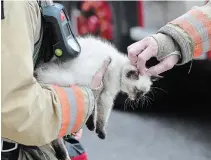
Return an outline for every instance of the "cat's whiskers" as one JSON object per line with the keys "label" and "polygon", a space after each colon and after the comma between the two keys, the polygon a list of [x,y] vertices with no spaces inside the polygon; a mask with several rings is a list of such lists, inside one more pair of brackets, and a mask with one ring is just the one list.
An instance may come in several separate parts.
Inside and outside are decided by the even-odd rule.
{"label": "cat's whiskers", "polygon": [[152,89],[156,89],[162,91],[167,94],[167,90],[166,92],[164,89],[157,87],[151,87]]}
{"label": "cat's whiskers", "polygon": [[124,104],[123,109],[126,110],[126,108],[127,98],[124,102]]}
{"label": "cat's whiskers", "polygon": [[154,100],[150,97],[146,95],[143,95],[140,99],[139,97],[139,102],[141,99],[141,104],[142,108],[146,106],[146,108],[149,104],[150,106],[151,101],[152,101]]}
{"label": "cat's whiskers", "polygon": [[[152,105],[152,103],[155,99],[156,90],[155,89],[159,90],[167,94],[167,91],[164,90],[158,87],[151,87],[151,89],[147,94],[142,96],[142,97],[137,99],[136,102],[137,103],[139,103],[141,100],[141,103],[142,109],[145,105],[146,107],[149,106],[151,103]],[[151,95],[153,96],[150,96]]]}
{"label": "cat's whiskers", "polygon": [[148,97],[149,105],[152,104],[153,100],[152,98],[146,95],[147,99]]}
{"label": "cat's whiskers", "polygon": [[135,102],[130,100],[130,107],[134,110],[136,109],[133,107],[134,103],[132,102]]}
{"label": "cat's whiskers", "polygon": [[127,98],[124,103],[124,110],[128,109],[127,108],[127,106],[129,98]]}
{"label": "cat's whiskers", "polygon": [[[148,94],[142,96],[134,100],[131,100],[128,96],[128,99],[127,97],[124,103],[124,110],[125,110],[129,109],[127,108],[130,107],[134,110],[139,107],[139,103],[143,109],[143,107],[148,107],[155,99],[154,94],[151,90],[152,96],[152,97]],[[140,102],[141,100],[141,104]]]}
{"label": "cat's whiskers", "polygon": [[153,88],[151,88],[151,90],[146,94],[151,94],[152,95],[152,99],[155,100],[155,93],[152,92],[154,91],[155,92]]}
{"label": "cat's whiskers", "polygon": [[146,96],[149,100],[153,101],[154,100],[150,97],[146,95]]}
{"label": "cat's whiskers", "polygon": [[141,100],[143,100],[142,107],[143,108],[146,103],[146,99],[145,96],[142,96]]}
{"label": "cat's whiskers", "polygon": [[130,107],[134,110],[136,110],[134,109],[139,107],[137,107],[139,100],[140,99],[132,100],[128,97],[124,102],[124,107],[123,105],[124,110],[127,110],[129,106]]}
{"label": "cat's whiskers", "polygon": [[127,98],[128,104],[128,106],[132,108],[134,110],[135,110],[134,105],[134,101],[133,101],[129,98]]}
{"label": "cat's whiskers", "polygon": [[146,96],[144,96],[144,98],[146,101],[146,108],[148,105],[148,100]]}
{"label": "cat's whiskers", "polygon": [[135,108],[138,108],[139,102],[141,98],[137,98],[135,101]]}

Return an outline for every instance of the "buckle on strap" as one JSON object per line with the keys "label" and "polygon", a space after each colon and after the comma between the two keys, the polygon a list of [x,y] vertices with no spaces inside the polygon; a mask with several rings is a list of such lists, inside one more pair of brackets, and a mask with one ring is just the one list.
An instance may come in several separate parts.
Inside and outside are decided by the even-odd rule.
{"label": "buckle on strap", "polygon": [[[1,141],[2,145],[1,143],[1,152],[10,152],[16,150],[18,148],[18,144],[16,143],[12,143],[2,140]],[[10,147],[6,147],[7,144],[12,145],[14,145],[14,147],[8,148]],[[4,145],[5,143],[5,147]],[[7,149],[4,149],[5,148]]]}

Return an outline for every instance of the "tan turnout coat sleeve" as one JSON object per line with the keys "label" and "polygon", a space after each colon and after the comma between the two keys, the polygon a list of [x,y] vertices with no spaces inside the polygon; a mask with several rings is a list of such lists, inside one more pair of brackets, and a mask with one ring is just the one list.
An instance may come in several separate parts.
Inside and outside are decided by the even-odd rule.
{"label": "tan turnout coat sleeve", "polygon": [[[159,29],[158,33],[161,33],[170,36],[179,46],[182,58],[180,64],[183,64],[189,62],[193,57],[197,57],[204,53],[211,50],[211,1],[209,1],[203,6],[195,6],[190,10],[184,14],[177,18],[171,21],[160,29]],[[157,40],[159,48],[159,52],[163,52],[158,54],[162,56],[163,56],[167,50],[170,42],[168,39],[164,40],[158,36],[154,38]]]}
{"label": "tan turnout coat sleeve", "polygon": [[81,128],[94,106],[94,97],[90,89],[84,87],[72,86],[64,88],[62,87],[51,85],[40,85],[33,76],[33,62],[32,57],[34,49],[34,45],[39,38],[41,18],[39,7],[36,1],[10,1],[4,0],[4,9],[5,19],[1,20],[1,41],[2,75],[1,74],[2,82],[2,92],[1,96],[2,100],[1,110],[2,122],[2,137],[6,138],[19,143],[27,145],[32,145],[41,146],[46,144],[57,138],[77,131]]}

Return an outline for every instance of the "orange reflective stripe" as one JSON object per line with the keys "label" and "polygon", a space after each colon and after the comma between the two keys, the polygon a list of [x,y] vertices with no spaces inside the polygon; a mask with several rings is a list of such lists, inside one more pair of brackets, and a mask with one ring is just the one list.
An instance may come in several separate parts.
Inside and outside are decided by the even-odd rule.
{"label": "orange reflective stripe", "polygon": [[71,131],[71,133],[73,133],[77,131],[81,126],[83,122],[85,114],[85,103],[84,96],[82,92],[78,87],[73,85],[73,86],[70,87],[73,89],[73,90],[75,94],[77,106],[77,110],[76,121]]}
{"label": "orange reflective stripe", "polygon": [[196,44],[194,48],[193,55],[195,57],[196,57],[200,56],[203,52],[203,50],[202,43],[198,43],[200,44]]}
{"label": "orange reflective stripe", "polygon": [[192,9],[194,10],[191,10],[184,15],[181,16],[169,23],[173,24],[178,25],[187,32],[192,39],[194,43],[194,57],[199,56],[204,52],[211,50],[211,18],[210,18],[197,9]]}
{"label": "orange reflective stripe", "polygon": [[[205,15],[201,12],[197,10],[194,10],[190,11],[190,13],[191,14],[197,18],[204,26],[207,30],[209,37],[211,37],[211,22],[211,18],[207,18],[209,17]],[[209,40],[209,50],[211,50],[211,38]]]}
{"label": "orange reflective stripe", "polygon": [[194,42],[195,46],[194,47],[194,56],[198,56],[203,52],[203,48],[201,43],[202,41],[200,35],[194,27],[186,21],[184,20],[177,19],[173,21],[170,23],[178,25],[182,28],[187,32]]}
{"label": "orange reflective stripe", "polygon": [[61,105],[62,113],[62,123],[61,128],[59,132],[59,138],[64,136],[64,134],[65,136],[69,125],[70,119],[70,106],[69,104],[67,95],[65,91],[62,87],[60,87],[53,85],[55,86],[53,86],[57,93],[59,97]]}

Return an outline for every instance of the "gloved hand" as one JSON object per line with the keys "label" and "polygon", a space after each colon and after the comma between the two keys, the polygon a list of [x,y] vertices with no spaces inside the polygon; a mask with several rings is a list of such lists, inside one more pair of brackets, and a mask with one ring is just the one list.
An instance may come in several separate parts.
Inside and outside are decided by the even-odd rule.
{"label": "gloved hand", "polygon": [[[170,36],[164,34],[158,33],[159,34],[154,34],[145,38],[144,39],[133,44],[128,47],[128,56],[130,60],[133,65],[137,66],[137,67],[139,71],[142,75],[146,74],[150,76],[158,76],[159,74],[171,69],[178,62],[181,56],[178,45],[173,40]],[[145,67],[146,63],[151,57],[155,57],[161,62],[158,64],[148,69]]]}

